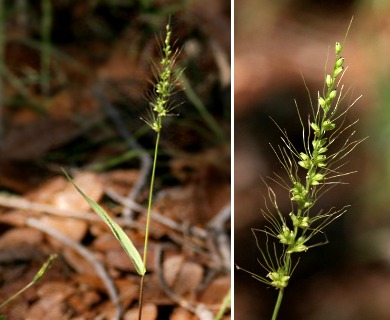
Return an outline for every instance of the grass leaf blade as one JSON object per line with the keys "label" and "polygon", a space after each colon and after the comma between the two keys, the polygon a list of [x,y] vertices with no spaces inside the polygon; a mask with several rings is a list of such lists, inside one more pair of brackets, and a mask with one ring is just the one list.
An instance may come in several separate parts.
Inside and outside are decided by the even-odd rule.
{"label": "grass leaf blade", "polygon": [[128,255],[132,261],[135,267],[138,274],[143,276],[146,272],[146,268],[138,251],[130,239],[124,231],[105,211],[102,207],[93,200],[86,195],[75,183],[69,175],[64,171],[64,173],[68,179],[76,189],[88,203],[93,210],[98,214],[109,227],[114,235],[120,243],[125,251]]}

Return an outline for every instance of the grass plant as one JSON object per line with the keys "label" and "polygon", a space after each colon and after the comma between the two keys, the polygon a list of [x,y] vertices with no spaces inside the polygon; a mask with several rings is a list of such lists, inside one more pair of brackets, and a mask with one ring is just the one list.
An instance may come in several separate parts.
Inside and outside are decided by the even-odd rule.
{"label": "grass plant", "polygon": [[[174,69],[175,62],[178,52],[173,52],[171,45],[171,31],[170,24],[167,24],[166,29],[166,36],[162,48],[162,58],[159,66],[156,66],[156,82],[150,105],[151,105],[150,116],[145,121],[156,134],[156,138],[155,145],[152,170],[150,183],[148,204],[146,221],[145,238],[144,244],[143,263],[146,264],[148,248],[148,244],[150,224],[150,220],[153,196],[154,183],[160,137],[163,124],[163,119],[168,116],[173,108],[170,99],[171,96],[175,90],[179,75],[175,74]],[[140,295],[139,302],[140,302],[139,315],[138,319],[142,319],[142,312],[143,292],[145,275],[141,275]]]}
{"label": "grass plant", "polygon": [[[38,282],[50,267],[57,256],[56,254],[52,254],[48,259],[42,266],[34,277],[31,282],[30,282],[25,286],[14,294],[1,303],[0,304],[0,309],[4,307],[6,305],[11,302],[19,296]],[[5,317],[1,315],[0,316],[0,320],[5,319]]]}
{"label": "grass plant", "polygon": [[[279,208],[275,191],[265,182],[267,187],[266,208],[262,212],[267,222],[266,226],[262,229],[252,229],[260,254],[259,264],[265,271],[265,275],[259,275],[250,271],[237,267],[261,282],[273,287],[278,291],[278,295],[271,320],[276,320],[283,298],[284,292],[299,261],[298,255],[315,246],[327,243],[327,239],[323,229],[345,213],[348,206],[340,208],[331,208],[327,211],[319,210],[315,204],[322,195],[333,187],[342,183],[341,178],[354,172],[343,171],[345,164],[344,159],[355,147],[361,143],[364,139],[353,140],[354,133],[353,128],[357,121],[350,124],[346,124],[346,115],[350,109],[360,97],[348,104],[346,108],[342,108],[345,99],[349,94],[351,90],[344,90],[341,80],[346,70],[344,66],[344,57],[341,56],[351,24],[350,23],[343,43],[335,42],[335,61],[331,72],[325,74],[323,91],[318,93],[315,105],[311,99],[311,113],[305,122],[297,107],[299,120],[302,127],[302,141],[303,149],[299,150],[290,139],[287,132],[276,124],[281,133],[282,146],[275,147],[271,146],[278,160],[285,172],[284,177],[276,173],[269,179],[279,185],[288,192],[291,203],[291,212],[287,215],[283,214]],[[324,241],[320,243],[313,243],[314,236],[323,236]]]}
{"label": "grass plant", "polygon": [[162,57],[159,65],[155,65],[155,73],[156,77],[153,92],[150,96],[150,108],[147,118],[142,118],[156,134],[152,169],[150,183],[148,203],[146,220],[143,256],[139,253],[125,232],[104,210],[104,209],[86,195],[73,181],[65,171],[65,174],[77,190],[84,198],[95,212],[104,220],[120,243],[132,261],[140,277],[139,308],[138,319],[142,319],[142,309],[143,303],[144,283],[146,272],[146,263],[148,251],[150,223],[156,167],[159,150],[159,144],[164,118],[170,115],[172,110],[175,106],[171,103],[171,97],[174,92],[181,73],[174,70],[176,59],[179,51],[173,51],[171,43],[171,38],[172,32],[169,22],[166,26],[166,35],[162,45]]}

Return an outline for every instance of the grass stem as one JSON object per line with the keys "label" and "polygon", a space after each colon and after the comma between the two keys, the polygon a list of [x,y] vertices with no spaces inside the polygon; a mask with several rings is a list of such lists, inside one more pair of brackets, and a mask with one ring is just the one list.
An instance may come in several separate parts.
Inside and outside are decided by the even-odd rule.
{"label": "grass stem", "polygon": [[142,276],[141,277],[140,283],[139,300],[139,305],[138,320],[140,320],[142,319],[142,315],[143,299],[144,285],[144,281],[145,275],[144,275]]}
{"label": "grass stem", "polygon": [[[151,177],[150,183],[149,198],[148,203],[146,223],[145,232],[144,251],[143,256],[143,262],[146,267],[146,265],[148,246],[149,233],[150,223],[151,211],[153,196],[154,183],[156,166],[157,164],[158,150],[160,138],[160,131],[158,131],[157,134],[155,145],[154,157],[153,162]],[[144,285],[144,281],[145,275],[141,276],[140,286],[139,309],[138,319],[141,320],[142,316],[143,294]],[[157,119],[161,121],[161,116]]]}
{"label": "grass stem", "polygon": [[272,317],[272,320],[276,320],[278,315],[279,310],[280,308],[284,293],[284,288],[280,288],[282,289],[279,289],[278,297],[275,305]]}

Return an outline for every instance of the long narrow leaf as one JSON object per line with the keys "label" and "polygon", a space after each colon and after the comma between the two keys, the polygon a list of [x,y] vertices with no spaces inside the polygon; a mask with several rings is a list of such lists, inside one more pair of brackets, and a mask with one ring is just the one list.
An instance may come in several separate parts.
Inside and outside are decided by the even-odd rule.
{"label": "long narrow leaf", "polygon": [[88,203],[93,210],[98,214],[109,227],[114,235],[120,243],[125,251],[128,255],[132,261],[139,275],[143,276],[146,272],[146,269],[139,253],[135,247],[130,239],[120,226],[109,216],[101,206],[87,196],[74,182],[68,174],[64,171],[67,178]]}

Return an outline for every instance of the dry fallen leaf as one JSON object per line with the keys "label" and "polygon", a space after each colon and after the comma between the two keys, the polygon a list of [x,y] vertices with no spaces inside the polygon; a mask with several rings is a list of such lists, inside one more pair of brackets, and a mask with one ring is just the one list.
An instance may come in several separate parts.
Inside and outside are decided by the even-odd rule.
{"label": "dry fallen leaf", "polygon": [[50,283],[46,283],[37,291],[40,297],[31,307],[27,312],[26,319],[39,319],[43,320],[62,319],[66,319],[68,316],[66,310],[65,300],[75,289],[69,284],[52,282]]}
{"label": "dry fallen leaf", "polygon": [[[30,200],[51,205],[56,208],[68,211],[82,212],[86,212],[90,210],[89,205],[67,180],[63,177],[58,177],[50,180],[28,196]],[[88,225],[87,221],[66,218],[62,218],[50,216],[44,216],[40,219],[47,226],[56,230],[60,233],[77,242],[81,241],[85,235],[88,229]],[[102,181],[97,174],[86,172],[81,172],[76,174],[74,180],[84,192],[88,194],[90,198],[97,202],[98,202],[104,193]]]}
{"label": "dry fallen leaf", "polygon": [[67,299],[67,303],[71,309],[76,311],[78,314],[82,314],[93,308],[93,306],[97,304],[101,299],[101,297],[96,291],[88,290],[84,290],[80,288],[78,288],[78,290],[72,296]]}
{"label": "dry fallen leaf", "polygon": [[[67,183],[65,188],[61,191],[55,194],[52,199],[52,204],[61,209],[68,210],[83,211],[87,211],[91,209],[89,205],[70,183]],[[103,184],[102,181],[98,175],[90,172],[78,172],[74,177],[74,182],[89,198],[98,203],[100,199],[104,192]]]}
{"label": "dry fallen leaf", "polygon": [[42,254],[39,250],[41,244],[43,240],[43,235],[38,231],[33,229],[25,228],[16,228],[8,231],[3,234],[0,238],[0,263],[13,263],[16,261],[28,261],[33,260],[39,258]]}
{"label": "dry fallen leaf", "polygon": [[[156,305],[151,303],[147,303],[143,305],[142,314],[142,319],[145,320],[156,320],[158,316],[158,309]],[[137,320],[138,318],[138,308],[133,308],[125,313],[123,317],[123,320]]]}
{"label": "dry fallen leaf", "polygon": [[139,178],[139,170],[129,169],[124,170],[122,169],[116,169],[118,170],[113,170],[103,174],[102,176],[104,180],[104,184],[106,189],[110,189],[119,195],[126,196],[138,180]]}
{"label": "dry fallen leaf", "polygon": [[68,247],[65,247],[61,244],[60,244],[63,257],[72,269],[73,269],[80,274],[96,274],[96,269],[88,261],[72,248]]}
{"label": "dry fallen leaf", "polygon": [[165,279],[167,283],[174,292],[178,295],[182,297],[187,297],[192,294],[194,294],[196,290],[202,282],[204,274],[203,268],[198,264],[194,262],[185,261],[184,255],[175,255],[177,256],[168,257],[163,263],[163,272]]}
{"label": "dry fallen leaf", "polygon": [[191,320],[196,318],[191,312],[181,307],[176,307],[178,308],[175,308],[170,318],[170,320]]}
{"label": "dry fallen leaf", "polygon": [[29,228],[16,228],[8,231],[4,233],[0,236],[0,251],[20,245],[24,245],[28,244],[32,246],[40,244],[43,239],[42,233],[37,230]]}
{"label": "dry fallen leaf", "polygon": [[200,302],[206,305],[217,305],[221,304],[223,299],[229,291],[229,290],[231,286],[230,277],[229,275],[224,275],[226,276],[221,276],[214,279],[211,282],[203,292],[200,296],[199,299]]}
{"label": "dry fallen leaf", "polygon": [[88,223],[85,221],[73,219],[65,218],[61,218],[48,216],[44,216],[39,220],[43,223],[48,227],[57,230],[61,234],[77,242],[81,241],[84,237],[87,231],[88,227]]}
{"label": "dry fallen leaf", "polygon": [[119,298],[124,309],[127,309],[132,303],[137,302],[138,302],[139,296],[139,280],[137,276],[137,279],[132,280],[132,279],[127,278],[117,279],[115,282],[115,286],[117,287],[119,295]]}

